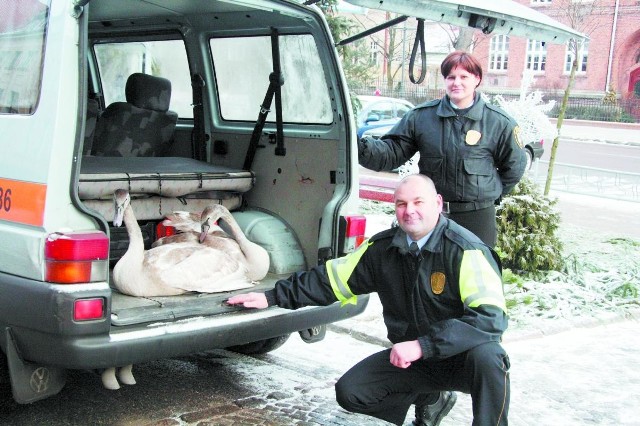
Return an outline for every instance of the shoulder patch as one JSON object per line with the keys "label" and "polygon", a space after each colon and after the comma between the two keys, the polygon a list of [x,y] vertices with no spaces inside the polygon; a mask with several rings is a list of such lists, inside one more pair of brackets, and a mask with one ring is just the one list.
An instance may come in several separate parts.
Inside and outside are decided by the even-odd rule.
{"label": "shoulder patch", "polygon": [[515,126],[513,130],[513,132],[514,138],[517,144],[521,149],[524,148],[524,144],[522,140],[520,127],[519,126]]}

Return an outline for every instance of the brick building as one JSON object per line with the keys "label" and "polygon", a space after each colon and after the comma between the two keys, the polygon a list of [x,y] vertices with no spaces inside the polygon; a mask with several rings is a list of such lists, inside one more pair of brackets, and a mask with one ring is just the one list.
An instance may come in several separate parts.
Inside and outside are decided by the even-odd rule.
{"label": "brick building", "polygon": [[[578,67],[572,93],[601,97],[610,87],[623,98],[636,96],[640,98],[640,0],[516,0],[588,35],[590,40],[583,45],[578,55]],[[532,70],[536,79],[535,88],[550,90],[564,90],[567,84],[573,54],[567,45],[542,43],[517,37],[510,37],[502,35],[486,36],[480,33],[473,53],[481,60],[485,74],[485,89],[496,88],[518,89],[524,69]],[[571,20],[582,11],[590,14],[576,24],[571,25]]]}

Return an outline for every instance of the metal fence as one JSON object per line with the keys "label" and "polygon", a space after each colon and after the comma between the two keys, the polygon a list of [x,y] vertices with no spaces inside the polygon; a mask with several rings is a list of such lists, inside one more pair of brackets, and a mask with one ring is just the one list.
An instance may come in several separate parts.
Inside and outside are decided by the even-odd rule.
{"label": "metal fence", "polygon": [[[604,98],[597,98],[575,95],[570,97],[568,107],[564,118],[571,119],[616,122],[640,123],[640,98],[617,99],[613,102],[604,102]],[[431,99],[441,98],[444,94],[444,89],[427,89],[423,87],[412,85],[406,85],[402,87],[397,87],[391,90],[387,88],[386,83],[378,81],[361,86],[350,87],[352,92],[359,95],[373,95],[377,87],[380,91],[380,95],[397,98],[405,99],[416,105]],[[557,118],[563,95],[563,91],[542,91],[544,101],[556,100],[556,107],[548,114],[550,118]],[[517,98],[517,94],[501,94],[506,100]],[[492,95],[497,93],[486,93]]]}
{"label": "metal fence", "polygon": [[[560,191],[626,201],[640,202],[640,173],[630,173],[559,163],[555,162],[551,188]],[[534,180],[543,187],[546,182],[548,167],[548,161],[537,161],[529,173],[533,175]]]}

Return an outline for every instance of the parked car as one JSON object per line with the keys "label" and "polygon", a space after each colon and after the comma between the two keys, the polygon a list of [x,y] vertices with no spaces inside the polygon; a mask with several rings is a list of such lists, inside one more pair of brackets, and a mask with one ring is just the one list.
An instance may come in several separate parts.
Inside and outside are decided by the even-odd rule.
{"label": "parked car", "polygon": [[[544,151],[544,139],[529,141],[525,146],[525,152],[527,159],[527,163],[526,170],[529,170],[532,166],[534,161],[538,159],[543,155]],[[392,129],[393,124],[372,128],[367,130],[363,132],[362,136],[371,136],[376,138],[380,138]]]}
{"label": "parked car", "polygon": [[533,162],[541,157],[544,153],[544,149],[543,145],[544,143],[544,139],[528,142],[525,146],[526,151],[525,152],[527,156],[527,165],[526,170],[529,170],[532,166]]}
{"label": "parked car", "polygon": [[404,115],[415,106],[406,100],[388,97],[360,95],[357,98],[361,105],[357,115],[357,132],[358,138],[362,137],[363,133],[371,129],[382,127],[389,128],[399,121]]}

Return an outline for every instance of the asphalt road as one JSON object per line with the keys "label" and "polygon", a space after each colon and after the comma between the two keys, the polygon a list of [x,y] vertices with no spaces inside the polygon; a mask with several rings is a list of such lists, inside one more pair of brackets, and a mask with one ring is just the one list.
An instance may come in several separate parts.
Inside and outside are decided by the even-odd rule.
{"label": "asphalt road", "polygon": [[[640,146],[634,145],[627,145],[596,142],[579,141],[561,138],[556,151],[556,162],[578,166],[595,168],[627,173],[640,173]],[[546,143],[544,145],[545,150],[540,160],[549,162],[552,148],[552,142]]]}

